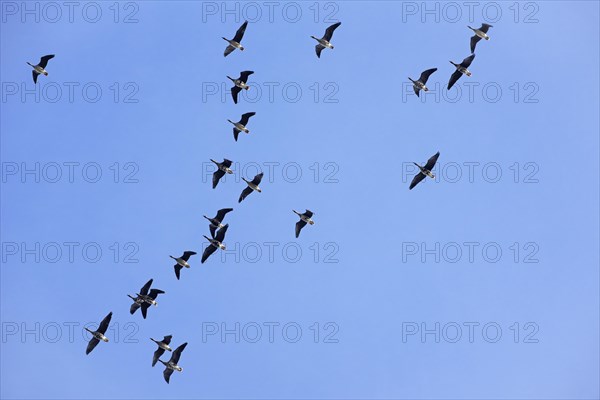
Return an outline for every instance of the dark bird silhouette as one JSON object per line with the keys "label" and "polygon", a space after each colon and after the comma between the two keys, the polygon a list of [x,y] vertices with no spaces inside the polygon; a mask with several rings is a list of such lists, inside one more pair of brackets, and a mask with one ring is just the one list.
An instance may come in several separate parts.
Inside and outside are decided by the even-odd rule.
{"label": "dark bird silhouette", "polygon": [[319,59],[320,58],[321,52],[324,48],[334,49],[334,46],[330,42],[335,29],[341,25],[341,22],[337,22],[326,29],[324,36],[320,39],[314,36],[310,37],[314,39],[319,43],[315,46],[316,53]]}
{"label": "dark bird silhouette", "polygon": [[227,39],[224,37],[222,38],[229,43],[224,52],[225,57],[231,53],[236,49],[239,49],[240,51],[244,51],[244,47],[241,45],[241,41],[245,32],[246,28],[248,24],[248,21],[245,21],[236,32],[235,37],[231,40]]}
{"label": "dark bird silhouette", "polygon": [[292,210],[294,213],[300,217],[300,220],[296,223],[295,228],[295,232],[296,238],[298,238],[301,230],[302,230],[302,228],[308,224],[313,225],[314,221],[312,220],[313,212],[307,209],[306,209],[305,213],[302,214],[294,210]]}
{"label": "dark bird silhouette", "polygon": [[234,125],[233,129],[233,133],[235,141],[237,142],[239,133],[242,131],[246,133],[247,134],[251,131],[249,131],[246,126],[250,118],[256,114],[255,112],[249,112],[242,115],[240,121],[236,123],[228,119],[229,122]]}
{"label": "dark bird silhouette", "polygon": [[219,210],[214,218],[208,218],[205,214],[203,217],[207,219],[210,222],[209,227],[211,235],[214,238],[216,230],[221,228],[224,226],[222,223],[226,214],[234,210],[232,209],[234,208],[225,208]]}
{"label": "dark bird silhouette", "polygon": [[419,79],[417,80],[416,81],[409,77],[408,79],[413,83],[413,88],[415,93],[419,98],[419,94],[420,90],[428,91],[429,90],[426,85],[427,80],[429,79],[430,75],[437,71],[437,68],[432,68],[422,72]]}
{"label": "dark bird silhouette", "polygon": [[262,191],[259,185],[263,177],[264,173],[260,172],[262,173],[257,174],[252,181],[249,181],[242,177],[242,179],[246,182],[247,186],[241,193],[240,197],[239,198],[238,203],[240,203],[250,194],[254,191],[261,193]]}
{"label": "dark bird silhouette", "polygon": [[216,188],[218,184],[220,179],[227,173],[228,174],[233,174],[233,172],[230,168],[232,164],[232,160],[224,159],[224,161],[220,163],[215,161],[216,160],[211,159],[211,160],[217,167],[217,169],[213,174],[212,186],[214,190]]}
{"label": "dark bird silhouette", "polygon": [[417,163],[413,163],[421,170],[413,179],[410,185],[409,190],[411,190],[427,176],[428,176],[434,180],[435,176],[432,171],[439,157],[440,152],[438,152],[430,158],[427,162],[425,166],[421,166]]}
{"label": "dark bird silhouette", "polygon": [[36,65],[34,65],[28,62],[25,62],[33,68],[32,72],[34,84],[36,84],[38,75],[42,74],[48,77],[48,73],[45,69],[49,60],[55,57],[55,55],[47,55],[42,57],[41,56],[40,62]]}
{"label": "dark bird silhouette", "polygon": [[110,323],[112,316],[112,312],[110,312],[101,322],[97,330],[93,331],[84,326],[84,329],[93,335],[92,339],[90,340],[86,349],[86,355],[90,353],[97,345],[101,341],[108,342],[109,340],[105,335],[107,329]]}
{"label": "dark bird silhouette", "polygon": [[152,364],[153,368],[157,362],[166,350],[167,351],[171,352],[172,350],[170,346],[169,345],[171,341],[172,335],[164,336],[164,337],[162,341],[158,341],[152,338],[149,338],[158,345],[158,349],[154,352]]}
{"label": "dark bird silhouette", "polygon": [[490,27],[494,27],[493,26],[485,23],[483,23],[480,28],[476,29],[469,26],[466,26],[476,34],[472,37],[471,36],[470,44],[470,48],[472,54],[473,52],[474,54],[477,43],[482,39],[488,40],[490,39],[487,33]]}
{"label": "dark bird silhouette", "polygon": [[248,77],[252,74],[254,74],[254,71],[241,71],[239,79],[234,79],[228,76],[226,77],[233,82],[234,86],[231,88],[231,92],[234,103],[237,104],[238,100],[238,94],[242,89],[247,90],[250,88],[247,84]]}
{"label": "dark bird silhouette", "polygon": [[158,304],[155,299],[160,294],[166,293],[163,291],[158,289],[154,289],[150,290],[151,284],[152,286],[153,279],[151,279],[141,288],[140,293],[135,294],[138,295],[135,297],[128,295],[134,302],[130,308],[130,314],[134,314],[138,308],[142,307],[142,314],[144,319],[146,318],[147,310],[151,304],[155,306]]}
{"label": "dark bird silhouette", "polygon": [[467,76],[471,76],[472,74],[468,69],[475,57],[475,54],[471,54],[471,55],[467,57],[459,64],[457,64],[452,61],[449,62],[454,65],[456,69],[454,73],[451,76],[448,85],[447,89],[450,90],[453,85],[458,81],[463,74]]}
{"label": "dark bird silhouette", "polygon": [[166,367],[163,373],[164,378],[167,383],[169,383],[170,377],[174,370],[180,372],[184,369],[178,365],[178,363],[182,352],[185,348],[187,346],[187,342],[186,342],[175,349],[172,354],[171,358],[167,363],[159,359],[160,362]]}
{"label": "dark bird silhouette", "polygon": [[223,242],[229,225],[226,224],[216,232],[215,238],[210,238],[204,235],[203,235],[210,243],[210,245],[206,247],[204,251],[202,256],[201,263],[204,263],[218,248],[225,251],[226,247]]}
{"label": "dark bird silhouette", "polygon": [[190,268],[188,261],[190,257],[197,254],[196,252],[192,251],[185,251],[181,257],[177,258],[176,258],[172,256],[169,257],[173,259],[177,262],[174,266],[175,273],[178,280],[180,279],[180,272],[182,268]]}

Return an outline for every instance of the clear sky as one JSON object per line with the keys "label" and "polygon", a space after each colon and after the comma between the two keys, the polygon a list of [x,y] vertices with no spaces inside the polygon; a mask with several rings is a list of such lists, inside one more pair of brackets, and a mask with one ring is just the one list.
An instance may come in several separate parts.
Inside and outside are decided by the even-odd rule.
{"label": "clear sky", "polygon": [[[599,397],[599,22],[598,1],[564,1],[473,3],[371,2],[258,2],[250,3],[138,1],[63,4],[1,1],[1,51],[2,266],[1,271],[1,397],[9,399],[376,398],[498,398],[591,399]],[[189,342],[168,386],[159,367],[150,367],[155,346],[148,338],[173,334],[173,346]],[[216,253],[204,264],[199,263],[210,216],[228,206],[227,254]],[[449,93],[445,87],[456,63],[469,55],[470,29],[488,21],[491,40],[478,42],[471,77],[463,77]],[[132,295],[149,279],[164,292],[146,318],[128,314]],[[84,324],[96,326],[110,310],[114,314],[107,342],[85,356]],[[409,192],[415,162],[421,163],[440,150],[436,181],[428,179]],[[226,74],[236,78],[241,70],[255,70],[238,104],[232,104]],[[233,159],[235,174],[211,189],[211,160]],[[245,18],[250,21],[243,42],[247,50],[222,57],[227,42]],[[429,81],[430,92],[417,99],[406,79],[437,66]],[[187,249],[199,252],[177,282],[169,255],[178,256]],[[343,22],[318,60],[313,38],[337,21]],[[262,189],[238,205],[238,195],[259,169],[265,172]],[[294,238],[294,210],[313,210],[315,223]],[[45,54],[56,54],[34,88],[29,65]],[[229,122],[251,110],[257,113],[235,143]]]}

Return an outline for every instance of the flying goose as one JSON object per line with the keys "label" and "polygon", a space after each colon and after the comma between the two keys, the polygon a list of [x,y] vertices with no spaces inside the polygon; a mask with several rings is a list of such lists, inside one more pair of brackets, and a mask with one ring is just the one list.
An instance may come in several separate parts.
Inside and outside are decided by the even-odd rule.
{"label": "flying goose", "polygon": [[97,330],[93,331],[84,326],[84,329],[93,335],[92,339],[90,340],[86,349],[86,355],[90,353],[97,345],[101,341],[107,342],[110,340],[104,335],[108,328],[110,321],[112,317],[112,312],[110,312],[101,322]]}
{"label": "flying goose", "polygon": [[316,40],[319,43],[315,47],[316,53],[319,59],[320,57],[321,51],[325,48],[333,49],[334,47],[330,42],[335,29],[341,25],[341,22],[337,22],[326,29],[324,36],[320,39],[316,37],[311,35],[310,37]]}
{"label": "flying goose", "polygon": [[314,221],[310,218],[313,216],[313,212],[307,209],[306,209],[305,213],[302,214],[294,210],[291,210],[300,217],[300,221],[297,222],[295,226],[295,232],[296,238],[298,238],[301,230],[307,223],[311,225],[314,225]]}
{"label": "flying goose", "polygon": [[147,311],[150,305],[157,306],[156,297],[160,294],[164,294],[165,292],[161,290],[157,289],[153,289],[148,293],[154,279],[151,279],[141,288],[140,293],[137,293],[137,297],[135,297],[128,295],[134,302],[130,308],[130,314],[134,314],[137,310],[137,309],[141,307],[142,311],[141,310],[144,320],[146,317]]}
{"label": "flying goose", "polygon": [[248,21],[245,21],[236,32],[235,36],[232,40],[226,39],[224,36],[223,39],[229,43],[225,50],[224,55],[225,57],[231,53],[236,49],[243,51],[244,47],[241,45],[241,41],[245,32],[246,28],[248,24]]}
{"label": "flying goose", "polygon": [[234,125],[233,132],[235,141],[237,142],[239,133],[242,131],[246,133],[247,134],[250,132],[246,127],[250,117],[254,116],[257,113],[253,112],[249,112],[242,115],[240,121],[236,123],[228,119],[229,122]]}
{"label": "flying goose", "polygon": [[417,81],[414,80],[409,77],[408,79],[413,83],[413,88],[415,93],[419,98],[419,94],[420,90],[428,91],[429,90],[426,86],[426,83],[431,74],[433,74],[436,70],[437,72],[437,68],[432,68],[422,72],[422,73]]}
{"label": "flying goose", "polygon": [[409,190],[411,190],[427,176],[433,179],[436,176],[431,172],[434,167],[440,154],[439,150],[436,154],[431,157],[423,167],[416,163],[413,163],[421,170],[413,179],[410,185]]}
{"label": "flying goose", "polygon": [[45,69],[49,60],[55,57],[55,55],[47,55],[42,57],[41,56],[40,62],[36,65],[34,65],[28,62],[25,62],[33,68],[32,72],[34,84],[36,84],[38,75],[42,74],[48,77],[48,73]]}
{"label": "flying goose", "polygon": [[487,33],[490,27],[494,27],[493,26],[485,23],[482,23],[481,27],[478,29],[473,28],[469,26],[466,26],[476,34],[472,38],[471,36],[470,45],[471,53],[475,53],[475,48],[478,42],[482,39],[488,40],[490,39]]}
{"label": "flying goose", "polygon": [[210,243],[210,244],[204,251],[202,256],[201,263],[203,263],[207,260],[209,256],[213,254],[217,249],[225,250],[227,248],[223,242],[229,225],[226,224],[216,232],[216,236],[213,238],[208,238],[207,236],[203,235]]}
{"label": "flying goose", "polygon": [[231,88],[231,92],[234,103],[237,104],[239,92],[243,89],[248,91],[249,87],[246,82],[247,82],[249,76],[255,72],[253,71],[241,71],[239,79],[234,79],[228,76],[226,77],[233,82],[234,86]]}
{"label": "flying goose", "polygon": [[219,210],[214,218],[208,218],[205,214],[203,217],[207,219],[210,222],[209,227],[211,235],[214,238],[216,230],[225,227],[222,223],[226,214],[234,210],[232,209],[234,208],[225,208]]}
{"label": "flying goose", "polygon": [[233,174],[233,172],[230,168],[232,164],[231,160],[226,159],[221,163],[216,162],[215,160],[211,159],[212,162],[217,166],[217,170],[213,173],[213,177],[212,186],[214,190],[216,188],[218,184],[220,179],[227,173],[228,174]]}
{"label": "flying goose", "polygon": [[169,383],[170,377],[174,370],[180,372],[184,369],[176,364],[180,361],[179,360],[182,352],[185,348],[187,346],[187,342],[178,347],[174,350],[170,359],[167,363],[159,359],[160,362],[166,367],[163,373],[164,378],[167,383]]}
{"label": "flying goose", "polygon": [[170,256],[168,256],[176,261],[176,263],[174,266],[175,273],[178,280],[180,279],[180,272],[183,267],[187,268],[191,268],[188,262],[190,256],[196,255],[197,253],[193,251],[185,251],[181,257],[177,258]]}
{"label": "flying goose", "polygon": [[164,353],[166,351],[172,352],[172,350],[170,346],[169,345],[171,341],[173,335],[169,335],[164,337],[162,341],[158,341],[152,338],[149,338],[158,345],[158,349],[154,352],[152,364],[152,367],[154,367],[158,360]]}
{"label": "flying goose", "polygon": [[238,203],[240,203],[250,194],[254,191],[261,192],[263,192],[262,191],[259,186],[260,183],[263,177],[264,173],[260,172],[262,173],[257,174],[252,181],[249,181],[242,177],[242,179],[246,182],[248,186],[242,191],[239,198]]}
{"label": "flying goose", "polygon": [[456,69],[455,71],[451,76],[448,85],[447,89],[450,90],[453,85],[458,81],[463,74],[467,76],[471,76],[472,75],[468,68],[471,64],[475,57],[475,54],[472,54],[466,58],[459,64],[457,64],[452,61],[449,62],[454,65]]}

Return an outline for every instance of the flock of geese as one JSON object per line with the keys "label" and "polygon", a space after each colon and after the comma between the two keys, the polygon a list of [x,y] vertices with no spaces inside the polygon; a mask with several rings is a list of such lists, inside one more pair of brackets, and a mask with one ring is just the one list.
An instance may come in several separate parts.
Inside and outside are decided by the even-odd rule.
{"label": "flock of geese", "polygon": [[[168,384],[173,371],[181,372],[183,368],[178,365],[181,355],[188,342],[183,343],[174,350],[170,346],[172,335],[166,335],[161,341],[150,338],[158,347],[152,357],[152,367],[159,361],[165,366],[163,374],[165,380]],[[209,221],[210,237],[203,235],[209,244],[204,251],[201,260],[202,264],[218,249],[225,250],[224,238],[230,224],[223,224],[225,217],[233,208],[219,209],[213,218],[202,216]],[[448,81],[448,90],[464,75],[472,76],[468,69],[475,57],[475,47],[481,39],[489,40],[487,33],[491,25],[485,23],[478,29],[467,27],[475,33],[470,42],[471,54],[459,64],[450,61],[456,69]],[[142,318],[146,319],[149,307],[158,305],[156,300],[158,295],[166,293],[161,289],[151,288],[154,279],[150,279],[135,296],[127,295],[133,302],[130,307],[130,315],[141,309]],[[90,354],[100,341],[108,342],[109,340],[105,335],[112,317],[111,311],[101,322],[96,330],[85,329],[93,336],[86,347],[86,354]],[[410,183],[409,191],[427,177],[435,178],[432,171],[440,155],[439,151],[428,160],[424,166],[414,163],[420,170]],[[338,22],[327,28],[322,38],[311,36],[317,43],[315,47],[316,54],[319,59],[324,48],[333,49],[331,41],[334,32],[342,23]],[[227,76],[233,83],[231,90],[233,101],[237,105],[239,92],[250,89],[247,80],[254,71],[242,71],[237,79]],[[245,51],[241,43],[248,24],[247,20],[240,27],[232,39],[222,38],[229,43],[224,52],[225,57],[236,50]],[[212,188],[216,188],[219,182],[225,175],[234,173],[231,169],[232,161],[225,158],[221,163],[211,159],[218,169],[213,173]],[[246,184],[239,197],[238,204],[255,191],[261,193],[263,189],[259,187],[264,173],[259,173],[251,180],[243,179]],[[179,257],[168,256],[175,261],[174,270],[178,281],[182,268],[190,268],[189,259],[198,253],[192,251],[186,251]],[[292,210],[300,219],[295,226],[295,237],[298,238],[302,229],[307,225],[314,225],[313,212],[307,209],[304,213]],[[429,78],[438,68],[431,68],[422,72],[418,80],[409,78],[418,97],[421,90],[428,91],[426,84]],[[236,143],[240,132],[249,133],[247,125],[254,112],[249,112],[242,115],[238,122],[229,121],[233,126],[234,139]],[[37,65],[27,62],[33,69],[33,80],[35,84],[39,75],[49,76],[46,68],[48,63],[55,55],[47,55],[42,57]],[[165,351],[173,353],[168,361],[163,361],[161,358]]]}

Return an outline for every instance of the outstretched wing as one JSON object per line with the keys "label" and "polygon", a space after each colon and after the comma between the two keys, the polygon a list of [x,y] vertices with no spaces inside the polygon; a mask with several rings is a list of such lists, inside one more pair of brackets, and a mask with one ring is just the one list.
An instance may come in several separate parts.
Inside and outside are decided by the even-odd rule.
{"label": "outstretched wing", "polygon": [[54,58],[55,55],[48,55],[41,57],[40,61],[38,65],[43,68],[45,69],[49,60],[53,58]]}
{"label": "outstretched wing", "polygon": [[174,267],[175,274],[177,279],[179,280],[180,278],[180,274],[181,270],[183,267],[178,264],[175,264]]}
{"label": "outstretched wing", "polygon": [[450,90],[453,86],[460,78],[463,74],[459,71],[457,70],[451,75],[447,88],[447,90]]}
{"label": "outstretched wing", "polygon": [[211,235],[212,239],[213,238],[215,237],[215,233],[217,228],[211,224],[210,223],[209,228]]}
{"label": "outstretched wing", "polygon": [[160,357],[164,354],[165,350],[159,347],[154,353],[153,357],[152,366],[154,367]]}
{"label": "outstretched wing", "polygon": [[465,68],[468,68],[471,64],[475,57],[475,54],[471,54],[471,55],[467,57],[462,61],[460,65]]}
{"label": "outstretched wing", "polygon": [[234,36],[233,40],[237,42],[237,43],[241,43],[241,41],[245,32],[246,28],[248,24],[248,21],[245,21],[236,32],[235,36]]}
{"label": "outstretched wing", "polygon": [[221,164],[226,167],[228,168],[231,167],[232,163],[232,161],[228,159],[224,159],[224,160]]}
{"label": "outstretched wing", "polygon": [[306,209],[305,213],[302,215],[304,215],[308,218],[311,218],[313,216],[313,212],[307,209]]}
{"label": "outstretched wing", "polygon": [[181,259],[185,260],[183,261],[188,261],[190,257],[197,254],[196,252],[192,251],[185,251],[182,256]]}
{"label": "outstretched wing", "polygon": [[40,73],[38,73],[34,70],[33,69],[32,73],[34,84],[38,83],[37,82],[37,78],[39,74]]}
{"label": "outstretched wing", "polygon": [[144,319],[146,319],[147,315],[147,311],[150,306],[150,304],[145,302],[141,304],[141,312]]}
{"label": "outstretched wing", "polygon": [[147,294],[149,289],[150,289],[151,285],[152,285],[153,279],[151,279],[141,288],[140,293],[140,294],[145,295]]}
{"label": "outstretched wing", "polygon": [[204,250],[202,257],[201,262],[202,263],[203,263],[215,252],[217,248],[211,244]]}
{"label": "outstretched wing", "polygon": [[297,222],[295,226],[295,232],[296,238],[298,238],[301,230],[305,225],[306,227],[306,222],[302,220],[301,220]]}
{"label": "outstretched wing", "polygon": [[251,187],[246,187],[241,193],[239,198],[238,203],[241,203],[247,196],[253,192],[253,189],[249,188]]}
{"label": "outstretched wing", "polygon": [[86,355],[90,353],[97,345],[99,342],[99,340],[94,337],[90,340],[86,349]]}
{"label": "outstretched wing", "polygon": [[248,77],[254,73],[254,71],[242,71],[240,74],[240,80],[244,82],[245,84],[247,81]]}
{"label": "outstretched wing", "polygon": [[470,47],[471,53],[474,53],[475,51],[476,45],[481,39],[479,36],[475,35],[471,37],[470,43]]}
{"label": "outstretched wing", "polygon": [[423,173],[419,172],[413,179],[410,185],[409,190],[411,190],[426,177],[425,176]]}
{"label": "outstretched wing", "polygon": [[179,346],[174,350],[170,360],[172,363],[177,364],[179,361],[181,354],[187,345],[187,342]]}
{"label": "outstretched wing", "polygon": [[430,171],[433,169],[440,155],[440,152],[437,152],[436,154],[429,158],[424,168]]}
{"label": "outstretched wing", "polygon": [[226,214],[234,210],[232,209],[234,208],[226,208],[218,210],[215,219],[222,222]]}
{"label": "outstretched wing", "polygon": [[437,68],[432,68],[422,72],[419,79],[423,84],[427,84],[426,83],[431,74],[433,74],[436,70],[437,72]]}
{"label": "outstretched wing", "polygon": [[219,242],[223,242],[226,233],[229,226],[229,224],[227,224],[217,231],[217,233],[215,239],[219,241]]}
{"label": "outstretched wing", "polygon": [[97,331],[103,334],[105,333],[108,328],[110,321],[112,317],[112,312],[110,312],[102,321]]}
{"label": "outstretched wing", "polygon": [[318,43],[315,47],[316,53],[318,57],[319,59],[322,51],[325,47],[319,44]]}
{"label": "outstretched wing", "polygon": [[156,299],[159,294],[163,294],[166,293],[162,290],[158,289],[152,289],[149,294],[150,297],[154,299]]}
{"label": "outstretched wing", "polygon": [[490,27],[494,27],[493,26],[486,23],[483,23],[481,27],[478,29],[482,32],[487,33]]}
{"label": "outstretched wing", "polygon": [[230,45],[228,45],[225,50],[224,53],[224,57],[228,56],[229,54],[233,52],[236,48]]}
{"label": "outstretched wing", "polygon": [[240,130],[234,127],[233,130],[234,138],[236,142],[237,142],[240,131]]}
{"label": "outstretched wing", "polygon": [[219,181],[225,174],[226,173],[219,169],[213,173],[213,177],[212,186],[214,190],[217,186],[219,182]]}
{"label": "outstretched wing", "polygon": [[132,315],[140,308],[140,304],[136,302],[135,302],[131,305],[130,310],[130,314]]}
{"label": "outstretched wing", "polygon": [[241,90],[241,88],[234,86],[233,88],[232,86],[231,92],[234,103],[235,104],[237,104],[238,100],[238,95]]}
{"label": "outstretched wing", "polygon": [[324,40],[330,41],[335,30],[336,29],[341,25],[341,22],[338,22],[332,25],[327,28],[324,36],[323,37]]}
{"label": "outstretched wing", "polygon": [[415,93],[417,96],[418,98],[420,95],[419,96],[420,88],[413,84],[413,89]]}
{"label": "outstretched wing", "polygon": [[164,378],[167,383],[169,383],[170,378],[173,372],[173,370],[169,368],[165,368],[165,369],[163,373]]}
{"label": "outstretched wing", "polygon": [[250,117],[254,116],[257,113],[253,112],[249,112],[242,115],[240,120],[239,123],[245,126],[248,122]]}
{"label": "outstretched wing", "polygon": [[260,172],[262,173],[257,174],[252,181],[253,184],[258,185],[259,185],[264,175],[264,173]]}
{"label": "outstretched wing", "polygon": [[168,335],[164,337],[162,341],[163,343],[168,345],[169,344],[170,344],[172,337],[172,335]]}

